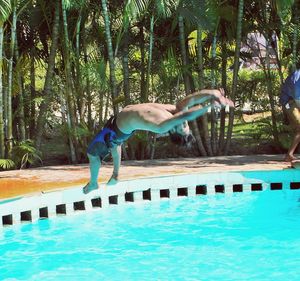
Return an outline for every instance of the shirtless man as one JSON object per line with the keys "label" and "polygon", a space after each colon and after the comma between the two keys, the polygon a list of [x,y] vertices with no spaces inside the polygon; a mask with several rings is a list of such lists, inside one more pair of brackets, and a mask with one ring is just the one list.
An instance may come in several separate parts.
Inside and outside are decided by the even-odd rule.
{"label": "shirtless man", "polygon": [[[161,134],[168,132],[172,141],[177,144],[189,146],[194,139],[192,135],[187,121],[193,120],[207,113],[208,109],[212,106],[211,100],[218,106],[228,106],[233,107],[234,105],[232,101],[224,96],[224,89],[217,90],[215,89],[209,90],[205,89],[194,93],[184,98],[175,105],[169,104],[148,103],[131,105],[126,106],[119,114],[110,118],[101,131],[97,134],[88,147],[88,155],[90,166],[90,181],[83,189],[83,193],[87,193],[98,188],[98,175],[102,160],[111,153],[113,160],[113,173],[107,184],[110,185],[116,184],[118,180],[119,169],[121,161],[121,144],[125,141],[137,130],[143,130]],[[207,105],[202,105],[207,102]]]}

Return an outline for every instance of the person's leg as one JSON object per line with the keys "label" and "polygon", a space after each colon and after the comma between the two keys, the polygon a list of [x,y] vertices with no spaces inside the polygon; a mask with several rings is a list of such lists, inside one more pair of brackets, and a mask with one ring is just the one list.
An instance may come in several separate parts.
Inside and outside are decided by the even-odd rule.
{"label": "person's leg", "polygon": [[296,158],[294,155],[294,153],[296,149],[300,142],[300,112],[296,104],[292,104],[290,109],[286,111],[289,121],[293,128],[296,132],[291,145],[286,155],[284,160],[288,162],[290,162],[294,160],[296,160]]}
{"label": "person's leg", "polygon": [[285,161],[290,162],[296,159],[296,156],[295,158],[294,153],[296,149],[300,142],[300,131],[298,131],[295,136],[293,140],[292,144],[289,149],[285,158]]}
{"label": "person's leg", "polygon": [[186,111],[181,111],[175,114],[170,118],[157,125],[157,130],[152,132],[163,133],[168,132],[176,126],[180,125],[184,122],[187,121],[191,121],[207,113],[207,111],[213,106],[210,104],[208,105],[203,107],[200,105],[194,106],[189,109]]}
{"label": "person's leg", "polygon": [[90,154],[87,154],[89,159],[90,176],[90,180],[88,184],[83,188],[83,192],[86,194],[89,192],[98,188],[98,178],[99,170],[101,165],[101,161],[99,157],[100,156],[94,156]]}

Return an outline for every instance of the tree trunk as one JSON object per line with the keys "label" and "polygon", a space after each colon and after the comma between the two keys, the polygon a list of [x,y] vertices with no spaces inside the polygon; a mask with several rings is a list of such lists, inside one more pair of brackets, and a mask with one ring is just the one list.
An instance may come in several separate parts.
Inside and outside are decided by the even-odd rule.
{"label": "tree trunk", "polygon": [[[180,14],[178,20],[179,28],[179,32],[180,46],[182,59],[183,73],[185,90],[187,95],[191,93],[191,89],[190,80],[187,71],[188,63],[187,59],[187,55],[185,39],[184,24],[183,18]],[[207,156],[207,154],[203,145],[200,133],[198,127],[197,123],[195,120],[191,122],[194,134],[196,139],[197,145],[198,148],[201,155],[206,156]]]}
{"label": "tree trunk", "polygon": [[[86,87],[85,91],[87,96],[87,102],[88,120],[88,126],[89,130],[91,130],[93,129],[92,110],[92,102],[90,86],[90,82],[89,75],[86,75]],[[84,35],[83,46],[84,58],[84,62],[86,66],[88,63],[87,47],[86,42],[86,33],[84,32],[85,30],[83,28]]]}
{"label": "tree trunk", "polygon": [[146,80],[145,97],[145,102],[148,102],[149,98],[149,91],[151,71],[152,59],[153,46],[154,36],[154,17],[152,14],[150,22],[150,30],[149,47],[148,60],[147,71]]}
{"label": "tree trunk", "polygon": [[204,89],[204,73],[203,58],[203,54],[202,47],[203,49],[202,42],[202,29],[200,25],[198,25],[197,28],[197,60],[198,72],[199,90]]}
{"label": "tree trunk", "polygon": [[42,135],[43,134],[46,120],[46,115],[51,99],[52,95],[51,90],[52,92],[52,80],[54,71],[55,61],[59,31],[59,10],[60,12],[59,4],[59,0],[56,0],[55,7],[55,13],[52,34],[52,40],[48,62],[48,66],[46,75],[45,79],[43,99],[44,98],[41,104],[39,113],[37,121],[36,142],[37,149],[40,149],[41,145]]}
{"label": "tree trunk", "polygon": [[75,152],[75,149],[73,145],[73,143],[70,132],[69,131],[71,127],[70,115],[68,112],[65,99],[64,96],[64,95],[61,91],[60,93],[61,105],[62,123],[67,132],[67,141],[68,141],[71,153],[70,152],[71,160],[70,162],[73,163],[73,159],[75,155],[74,150]]}
{"label": "tree trunk", "polygon": [[142,103],[146,102],[146,96],[145,98],[146,89],[145,84],[146,86],[145,77],[145,46],[144,37],[144,33],[143,28],[144,30],[143,24],[143,20],[140,24],[139,31],[140,49],[141,55],[141,64],[140,68],[141,74],[140,95],[141,101]]}
{"label": "tree trunk", "polygon": [[275,104],[274,91],[272,85],[272,79],[270,65],[269,46],[269,38],[265,38],[267,39],[266,54],[266,70],[265,74],[267,79],[267,89],[270,103],[271,111],[272,128],[272,132],[274,139],[275,143],[278,145],[280,144],[279,139],[278,131],[277,126],[276,115]]}
{"label": "tree trunk", "polygon": [[[222,108],[220,111],[220,123],[219,136],[218,155],[222,155],[224,150],[225,136],[225,125],[226,113],[225,108]],[[226,43],[224,39],[222,39],[222,44],[221,42],[222,47],[222,51],[221,49],[222,55],[222,65],[221,69],[222,83],[222,87],[225,91],[226,94],[227,90],[226,92],[227,86],[227,60],[228,58],[226,50]]]}
{"label": "tree trunk", "polygon": [[85,104],[85,100],[83,94],[82,85],[81,80],[82,82],[82,78],[80,66],[80,36],[81,28],[80,30],[82,20],[81,11],[77,21],[76,28],[76,47],[75,66],[76,71],[75,80],[76,90],[78,105],[78,109],[80,121],[82,123],[84,123],[84,113],[86,105]]}
{"label": "tree trunk", "polygon": [[[244,0],[239,0],[238,12],[237,23],[236,45],[234,59],[234,63],[233,78],[231,96],[230,96],[233,102],[235,101],[235,97],[237,89],[238,76],[239,68],[239,62],[241,43],[241,39],[242,23],[244,4]],[[230,108],[229,118],[229,122],[228,126],[226,143],[224,153],[226,156],[228,153],[231,142],[233,128],[234,118],[234,108]]]}
{"label": "tree trunk", "polygon": [[7,144],[8,152],[9,154],[11,150],[13,145],[13,127],[12,106],[12,98],[13,76],[13,65],[14,53],[16,34],[16,25],[17,17],[16,4],[17,3],[13,2],[13,16],[11,30],[10,54],[10,55],[8,71],[8,93],[7,100],[8,102],[7,107],[8,105],[7,111],[8,115],[7,124]]}
{"label": "tree trunk", "polygon": [[183,17],[180,14],[178,18],[179,31],[180,47],[182,59],[182,69],[184,81],[185,90],[187,95],[191,94],[192,90],[191,89],[190,80],[188,76],[188,68],[187,70],[188,65],[187,54],[185,38],[184,23]]}
{"label": "tree trunk", "polygon": [[110,72],[111,93],[112,94],[113,104],[114,114],[118,114],[118,107],[114,102],[118,96],[117,89],[115,73],[115,66],[113,48],[112,43],[112,39],[110,29],[110,22],[107,5],[107,1],[105,0],[101,0],[102,4],[102,8],[105,25],[105,30],[107,47],[109,60]]}
{"label": "tree trunk", "polygon": [[[200,25],[198,25],[197,30],[197,60],[198,72],[199,90],[200,90],[205,88],[204,81],[204,69],[203,62],[202,41],[202,29]],[[208,119],[206,114],[199,118],[202,131],[203,139],[203,143],[208,155],[208,156],[212,156],[212,152],[211,148],[210,141],[208,126]]]}
{"label": "tree trunk", "polygon": [[[62,16],[63,22],[64,38],[63,42],[64,42],[63,50],[64,56],[65,74],[66,78],[66,84],[65,91],[66,89],[67,107],[67,114],[68,134],[70,134],[69,138],[70,140],[69,144],[70,148],[70,154],[72,163],[76,163],[77,161],[76,153],[75,148],[78,145],[73,145],[78,143],[76,139],[76,122],[75,111],[73,103],[72,88],[71,71],[70,52],[70,48],[68,32],[68,28],[67,17],[64,1],[62,0]],[[72,131],[75,131],[73,136]]]}
{"label": "tree trunk", "polygon": [[29,138],[32,138],[33,140],[35,133],[35,129],[36,125],[35,122],[36,117],[35,100],[36,95],[35,84],[35,46],[32,46],[30,54],[31,54],[30,63],[30,95],[29,122],[29,128],[30,126],[29,133]]}
{"label": "tree trunk", "polygon": [[150,159],[153,160],[154,158],[156,147],[156,143],[157,137],[156,139],[156,134],[152,134],[152,138],[150,144],[151,144],[150,155]]}
{"label": "tree trunk", "polygon": [[294,6],[293,4],[295,18],[295,22],[293,26],[293,35],[292,52],[292,63],[293,71],[295,71],[297,67],[297,50],[298,38],[299,20],[299,12],[298,1],[295,1]]}
{"label": "tree trunk", "polygon": [[[210,114],[211,120],[211,146],[213,154],[214,155],[218,154],[217,153],[217,124],[216,111],[214,107],[212,105],[211,110],[211,116]],[[211,58],[212,60],[211,79],[211,87],[214,88],[216,87],[216,72],[215,68],[217,67],[216,64],[216,58],[217,38],[217,33],[216,30],[214,36],[213,34],[212,48],[211,46],[212,50],[211,52],[212,56]]]}
{"label": "tree trunk", "polygon": [[[26,138],[26,127],[25,123],[24,104],[24,80],[23,79],[24,75],[20,72],[22,71],[21,68],[20,68],[17,74],[18,84],[19,89],[18,102],[18,112],[20,139],[22,141],[24,141]],[[16,60],[18,63],[19,59],[18,44],[16,39],[15,54]]]}
{"label": "tree trunk", "polygon": [[128,51],[129,53],[128,44],[128,29],[127,27],[124,33],[124,42],[122,54],[122,58],[123,74],[124,79],[123,82],[123,88],[125,99],[125,105],[127,105],[131,103],[130,98],[130,81],[128,59]]}
{"label": "tree trunk", "polygon": [[5,152],[4,137],[5,133],[4,132],[4,121],[3,123],[4,118],[3,109],[4,109],[3,92],[3,83],[2,79],[3,69],[3,27],[4,26],[0,25],[0,159],[3,159],[4,157]]}

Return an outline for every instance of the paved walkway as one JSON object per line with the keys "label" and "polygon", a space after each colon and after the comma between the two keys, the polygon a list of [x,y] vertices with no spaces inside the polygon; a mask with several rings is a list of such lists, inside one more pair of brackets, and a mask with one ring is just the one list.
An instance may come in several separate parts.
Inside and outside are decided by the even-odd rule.
{"label": "paved walkway", "polygon": [[[187,174],[191,173],[225,171],[269,170],[278,170],[285,169],[290,167],[289,163],[283,162],[284,155],[257,155],[243,156],[226,156],[203,158],[185,158],[156,160],[134,161],[123,161],[120,170],[120,181],[127,179],[175,174]],[[48,166],[32,169],[8,171],[4,171],[0,172],[0,199],[6,198],[10,198],[19,196],[48,190],[63,189],[86,184],[89,179],[89,173],[88,164],[82,165]],[[105,163],[101,168],[99,182],[107,182],[112,172],[112,163]]]}

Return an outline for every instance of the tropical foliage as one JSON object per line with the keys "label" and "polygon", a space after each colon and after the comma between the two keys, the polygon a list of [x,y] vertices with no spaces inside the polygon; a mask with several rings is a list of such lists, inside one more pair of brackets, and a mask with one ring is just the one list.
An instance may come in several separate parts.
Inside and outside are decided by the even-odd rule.
{"label": "tropical foliage", "polygon": [[[275,144],[280,147],[281,131],[279,116],[278,95],[280,86],[289,68],[295,68],[299,55],[299,0],[224,0],[128,0],[124,1],[108,0],[0,0],[0,155],[2,168],[23,167],[43,158],[39,153],[47,141],[48,132],[60,127],[60,142],[64,142],[69,149],[67,158],[73,163],[85,161],[85,149],[92,136],[112,113],[116,113],[124,106],[131,103],[148,102],[174,103],[185,95],[202,88],[222,87],[236,103],[236,109],[229,112],[212,110],[210,114],[191,123],[197,142],[193,155],[205,156],[228,154],[232,152],[233,128],[236,116],[242,109],[245,103],[250,103],[253,110],[271,111],[270,132]],[[140,133],[123,150],[125,157],[134,158],[136,154],[140,158],[154,157],[156,137],[147,133]],[[257,47],[260,43],[258,39],[248,43],[249,34],[263,35],[266,45],[263,52]],[[256,70],[247,69],[241,72],[240,62],[250,62],[256,56]],[[134,150],[145,151],[137,154]]]}

